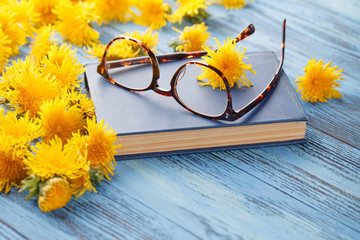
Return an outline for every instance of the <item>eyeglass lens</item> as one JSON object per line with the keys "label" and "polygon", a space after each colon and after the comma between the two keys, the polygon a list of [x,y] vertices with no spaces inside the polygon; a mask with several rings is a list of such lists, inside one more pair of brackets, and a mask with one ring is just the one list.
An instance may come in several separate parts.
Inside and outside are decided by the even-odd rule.
{"label": "eyeglass lens", "polygon": [[223,81],[221,77],[215,72],[211,69],[205,66],[201,66],[196,64],[189,64],[180,72],[177,78],[176,87],[176,92],[179,98],[185,106],[198,113],[213,117],[219,116],[224,113],[227,106],[227,91],[225,90],[213,89],[213,87],[209,85],[205,86],[199,84],[204,83],[209,82],[209,79],[205,78],[200,81],[199,78],[206,70],[206,75],[211,75],[217,78],[221,82]]}
{"label": "eyeglass lens", "polygon": [[[152,66],[148,55],[146,50],[140,45],[136,42],[126,39],[117,39],[109,46],[106,57],[105,67],[108,73],[113,80],[117,83],[121,85],[130,89],[139,90],[145,89],[151,84],[152,78]],[[128,59],[136,58],[137,57],[141,57],[137,63],[137,64],[133,62],[130,64],[125,61]],[[119,66],[111,67],[113,63],[119,63],[119,62],[123,65]]]}

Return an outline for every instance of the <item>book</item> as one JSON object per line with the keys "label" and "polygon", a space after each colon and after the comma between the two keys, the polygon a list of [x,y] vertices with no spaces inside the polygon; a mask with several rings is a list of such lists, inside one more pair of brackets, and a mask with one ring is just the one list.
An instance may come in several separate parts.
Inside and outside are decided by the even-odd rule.
{"label": "book", "polygon": [[[306,142],[305,138],[307,118],[304,110],[297,96],[284,71],[271,93],[255,108],[241,118],[235,121],[219,121],[207,119],[199,116],[188,111],[179,104],[173,98],[160,95],[152,91],[138,92],[133,92],[123,89],[112,84],[96,72],[98,63],[85,63],[85,85],[94,104],[96,118],[100,120],[104,119],[117,133],[117,144],[123,145],[116,153],[116,160],[188,153],[214,151],[286,144]],[[234,109],[239,109],[260,94],[274,75],[278,66],[279,61],[274,52],[255,52],[246,54],[247,58],[245,62],[252,65],[257,74],[247,74],[248,79],[253,83],[253,87],[232,87],[232,91]],[[200,59],[186,59],[177,61],[161,63],[159,85],[164,89],[170,89],[170,80],[177,69],[187,61]],[[146,73],[142,72],[138,77],[143,77],[152,72]],[[207,104],[205,101],[197,104]]]}

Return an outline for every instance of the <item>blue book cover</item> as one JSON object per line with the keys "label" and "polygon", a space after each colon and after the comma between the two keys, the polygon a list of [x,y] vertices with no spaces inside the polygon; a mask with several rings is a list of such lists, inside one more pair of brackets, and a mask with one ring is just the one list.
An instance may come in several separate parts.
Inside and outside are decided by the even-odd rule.
{"label": "blue book cover", "polygon": [[[132,92],[113,85],[96,72],[98,63],[86,63],[85,81],[88,92],[93,101],[97,120],[103,119],[118,133],[117,142],[125,147],[118,149],[117,159],[125,159],[152,156],[230,149],[236,149],[248,147],[298,143],[306,141],[305,135],[307,118],[303,108],[284,71],[272,92],[256,107],[240,119],[232,122],[210,120],[196,115],[188,111],[176,102],[173,98],[160,95],[152,91],[140,92]],[[233,87],[231,91],[233,98],[234,110],[239,109],[258,96],[267,85],[276,72],[279,62],[274,52],[247,53],[245,62],[251,65],[258,74],[248,73],[247,77],[253,83],[253,87]],[[177,69],[187,61],[200,59],[188,59],[160,64],[160,73],[159,86],[164,89],[170,89],[170,80]],[[143,78],[152,74],[151,68],[141,69],[136,77]],[[196,104],[212,108],[207,101],[197,101]],[[203,86],[212,90],[211,86]]]}

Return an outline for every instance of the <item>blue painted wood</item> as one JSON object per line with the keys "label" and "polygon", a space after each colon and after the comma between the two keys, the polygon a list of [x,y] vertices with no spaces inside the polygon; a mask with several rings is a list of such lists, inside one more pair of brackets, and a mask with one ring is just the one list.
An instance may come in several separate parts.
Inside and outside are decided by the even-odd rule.
{"label": "blue painted wood", "polygon": [[[233,36],[251,22],[256,26],[256,33],[242,43],[249,51],[274,50],[279,54],[278,43],[280,39],[282,18],[287,18],[288,27],[285,64],[284,68],[292,84],[297,76],[302,76],[306,61],[314,57],[344,68],[345,81],[341,82],[342,99],[334,99],[326,103],[302,103],[309,117],[308,144],[195,154],[124,161],[118,162],[116,174],[111,182],[105,182],[97,188],[98,194],[86,194],[79,199],[74,199],[65,207],[51,213],[42,213],[34,200],[24,201],[25,194],[13,190],[8,194],[0,193],[0,239],[220,239],[360,239],[360,137],[359,133],[360,119],[360,83],[359,61],[360,57],[360,2],[356,0],[341,1],[329,0],[297,0],[279,1],[256,0],[243,9],[226,11],[220,6],[209,6],[212,17],[206,22],[212,35],[222,41],[228,36]],[[119,33],[144,28],[131,23],[124,24],[113,23],[107,26],[97,27],[104,42]],[[171,51],[167,44],[176,34],[168,24],[160,33],[159,53]],[[87,62],[83,50],[79,48],[78,55],[82,63]],[[21,49],[22,56],[28,52],[28,46]]]}

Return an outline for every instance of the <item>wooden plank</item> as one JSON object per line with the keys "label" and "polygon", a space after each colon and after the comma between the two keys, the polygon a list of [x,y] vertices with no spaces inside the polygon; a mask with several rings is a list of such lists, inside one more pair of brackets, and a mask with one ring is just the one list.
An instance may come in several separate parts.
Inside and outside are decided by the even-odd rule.
{"label": "wooden plank", "polygon": [[[317,5],[304,2],[296,6],[290,4],[286,5],[279,2],[264,2],[261,4],[257,5],[265,16],[270,18],[271,26],[266,26],[260,24],[261,28],[275,29],[272,23],[277,20],[273,16],[277,17],[283,15],[287,18],[288,28],[285,63],[284,68],[288,75],[290,80],[294,81],[296,77],[304,75],[303,68],[308,60],[313,58],[322,59],[326,62],[333,62],[333,64],[345,70],[344,75],[345,81],[340,81],[342,86],[339,90],[343,95],[343,99],[334,99],[325,104],[323,103],[303,103],[310,120],[309,124],[314,127],[330,135],[355,147],[360,148],[360,135],[358,134],[360,114],[359,108],[360,98],[359,94],[360,88],[358,81],[360,75],[358,70],[360,55],[360,22],[359,17],[354,20],[346,17],[346,10],[340,8],[325,9],[328,5],[324,4],[322,9]],[[270,41],[276,42],[276,37],[272,33]],[[358,3],[353,3],[354,8],[360,10]],[[258,38],[254,36],[250,41],[257,41]],[[266,39],[265,35],[259,39]],[[293,82],[294,88],[297,88]],[[266,46],[267,42],[262,45]]]}
{"label": "wooden plank", "polygon": [[[34,238],[40,234],[35,230],[19,226],[38,225],[53,232],[52,226],[61,231],[53,235],[64,236],[71,233],[78,237],[93,238],[103,236],[110,238],[151,238],[151,236],[162,236],[167,239],[177,235],[179,239],[239,238],[304,239],[312,238],[339,239],[356,239],[360,234],[358,229],[359,207],[359,180],[356,174],[359,164],[358,160],[359,150],[347,146],[313,129],[314,133],[318,138],[305,146],[315,151],[303,151],[303,145],[262,148],[239,151],[216,152],[211,154],[197,154],[118,162],[116,175],[111,183],[105,183],[98,188],[99,194],[87,194],[78,200],[74,200],[64,208],[49,214],[40,213],[34,201],[26,202],[22,200],[23,194],[10,194],[8,198],[0,197],[0,204],[8,209],[4,214],[12,216],[5,221],[20,233]],[[340,145],[344,151],[329,159],[323,156],[328,155]],[[349,173],[347,178],[342,177],[345,173]]]}
{"label": "wooden plank", "polygon": [[[141,185],[152,191],[151,182],[155,181],[165,187],[171,194],[156,189],[155,199],[144,199],[145,202],[158,201],[164,202],[166,198],[171,197],[177,199],[182,208],[193,200],[185,198],[188,196],[198,200],[195,207],[190,208],[198,214],[197,219],[213,219],[201,216],[209,214],[213,217],[220,216],[216,212],[220,208],[223,222],[213,221],[207,225],[212,226],[211,232],[215,232],[220,236],[226,232],[238,232],[233,236],[246,238],[256,230],[247,225],[238,215],[252,216],[252,222],[247,223],[263,230],[258,234],[271,239],[285,236],[273,235],[267,231],[271,229],[278,229],[283,224],[287,225],[288,236],[297,235],[295,228],[299,228],[302,238],[356,238],[359,234],[359,180],[356,175],[358,171],[359,161],[356,157],[360,152],[356,149],[347,149],[338,156],[333,161],[322,163],[315,169],[313,164],[306,166],[308,158],[313,159],[314,153],[302,153],[302,147],[295,146],[291,147],[279,147],[214,153],[212,157],[206,154],[188,155],[161,158],[161,163],[168,165],[168,170],[162,166],[157,168],[157,160],[150,159],[148,163],[133,161],[129,161],[128,165],[141,171],[138,176],[131,178],[134,174],[130,172],[126,179],[132,187],[132,191],[140,197],[144,197],[135,186]],[[337,145],[347,148],[345,144],[335,141],[332,147],[323,147],[321,143],[331,138],[318,133],[320,141],[308,144],[320,149],[319,153],[330,153]],[[317,172],[324,164],[329,173],[336,171],[335,176],[344,172],[352,172],[349,182],[345,181],[341,177],[333,179],[334,175],[324,172],[324,176],[314,177]],[[171,178],[166,177],[167,173],[173,174],[173,171],[180,171],[174,184]],[[341,162],[342,157],[348,158],[349,165]],[[282,155],[295,157],[292,159],[281,159]],[[235,226],[239,221],[247,226],[240,227]],[[267,212],[271,216],[272,220],[263,217]],[[259,212],[248,205],[254,203]],[[341,189],[343,185],[349,186],[346,190]],[[208,235],[199,235],[203,238],[208,238]],[[177,222],[186,222],[183,218]],[[169,212],[169,209],[164,210],[160,207],[162,211]],[[168,206],[165,202],[160,206]],[[147,180],[141,180],[142,175]],[[296,216],[297,220],[291,219]]]}
{"label": "wooden plank", "polygon": [[[11,239],[97,239],[142,239],[151,238],[151,236],[158,236],[164,239],[170,239],[174,234],[183,239],[195,239],[192,233],[188,232],[176,223],[164,216],[160,216],[155,212],[132,197],[126,194],[113,189],[109,183],[104,183],[98,188],[99,194],[86,194],[77,200],[73,199],[66,207],[50,213],[44,213],[39,210],[35,200],[29,200],[28,202],[24,200],[25,194],[19,194],[14,191],[6,196],[0,194],[0,205],[2,210],[0,216],[0,233],[9,236],[8,232],[15,237]],[[150,225],[143,225],[146,223]]]}

